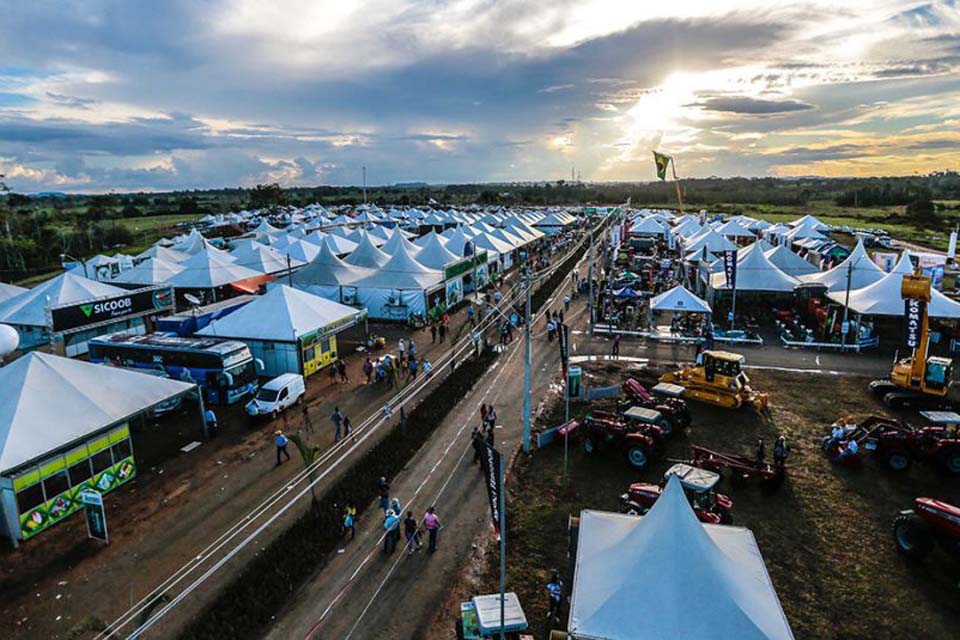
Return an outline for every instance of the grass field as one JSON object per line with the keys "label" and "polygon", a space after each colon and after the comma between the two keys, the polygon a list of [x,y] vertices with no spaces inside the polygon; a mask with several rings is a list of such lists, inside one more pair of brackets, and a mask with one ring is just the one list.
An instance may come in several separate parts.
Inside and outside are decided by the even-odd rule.
{"label": "grass field", "polygon": [[[915,496],[948,497],[957,495],[957,479],[946,478],[917,463],[902,476],[884,472],[869,459],[858,469],[833,467],[816,445],[824,427],[845,412],[859,417],[883,411],[866,390],[867,380],[856,377],[814,376],[777,372],[751,373],[757,388],[772,391],[769,418],[746,411],[730,412],[692,402],[693,423],[687,434],[671,440],[663,458],[642,474],[631,471],[617,452],[601,452],[588,456],[579,446],[571,448],[569,486],[561,483],[562,447],[557,444],[519,462],[508,495],[508,589],[517,592],[539,638],[546,615],[545,585],[551,570],[567,567],[567,519],[584,508],[618,510],[618,497],[633,480],[657,481],[671,462],[665,458],[684,458],[689,444],[699,444],[716,449],[749,453],[760,435],[770,444],[778,433],[786,434],[792,448],[787,481],[776,493],[752,485],[734,488],[724,482],[720,490],[732,497],[734,524],[752,529],[797,639],[956,638],[960,617],[958,596],[959,563],[937,548],[924,564],[911,564],[895,553],[890,526],[899,509],[909,508]],[[487,552],[481,593],[498,589],[497,551],[491,547]],[[623,374],[615,370],[593,369],[591,385],[620,380]]]}

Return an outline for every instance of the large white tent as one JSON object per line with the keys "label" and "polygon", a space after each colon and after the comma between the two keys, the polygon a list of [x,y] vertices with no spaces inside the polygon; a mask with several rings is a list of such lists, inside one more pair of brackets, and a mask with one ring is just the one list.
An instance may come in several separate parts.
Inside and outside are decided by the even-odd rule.
{"label": "large white tent", "polygon": [[656,218],[651,216],[635,221],[629,228],[630,235],[647,236],[655,236],[664,237],[667,232],[667,228]]}
{"label": "large white tent", "polygon": [[0,303],[1,303],[15,296],[23,293],[28,290],[25,288],[10,284],[0,282]]}
{"label": "large white tent", "polygon": [[824,223],[817,218],[809,214],[807,214],[789,223],[789,226],[794,228],[801,227],[810,228],[822,231],[826,231],[830,229],[830,226]]}
{"label": "large white tent", "polygon": [[388,254],[376,246],[372,236],[365,231],[361,231],[357,247],[343,260],[348,264],[360,267],[371,268],[378,268],[385,264],[391,258]]}
{"label": "large white tent", "polygon": [[717,228],[717,232],[728,238],[752,238],[756,235],[744,226],[739,219],[733,218]]}
{"label": "large white tent", "polygon": [[402,230],[398,228],[394,228],[388,241],[381,247],[381,251],[392,256],[399,250],[401,246],[405,248],[407,252],[414,256],[420,252],[420,247],[409,240],[404,234]]}
{"label": "large white tent", "polygon": [[417,261],[426,266],[432,269],[442,270],[447,265],[462,259],[462,258],[448,250],[444,245],[443,238],[431,230],[431,233],[426,235],[427,241],[419,245],[420,250],[416,257]]}
{"label": "large white tent", "polygon": [[126,284],[152,285],[164,283],[184,269],[183,265],[158,257],[145,259],[131,269],[122,271],[112,278],[111,282]]}
{"label": "large white tent", "polygon": [[246,244],[230,253],[236,260],[236,264],[267,274],[274,274],[302,266],[305,262],[291,254],[285,254],[271,247],[257,242]]}
{"label": "large white tent", "polygon": [[650,309],[653,311],[664,311],[698,313],[711,313],[711,307],[707,302],[696,296],[681,285],[677,285],[671,289],[656,296],[650,300]]}
{"label": "large white tent", "polygon": [[176,288],[195,289],[209,289],[219,287],[251,278],[256,278],[264,274],[237,264],[235,258],[223,252],[204,250],[194,254],[180,265],[184,268],[167,281]]}
{"label": "large white tent", "polygon": [[[760,249],[745,250],[743,257],[738,256],[736,271],[736,288],[738,292],[774,292],[785,293],[793,291],[798,282],[794,277],[788,275],[771,263]],[[721,271],[710,275],[711,288],[715,290],[725,290],[730,288],[726,280],[726,274]]]}
{"label": "large white tent", "polygon": [[819,273],[817,267],[794,252],[787,245],[779,245],[781,246],[771,248],[764,252],[766,256],[771,262],[785,273],[794,277]]}
{"label": "large white tent", "polygon": [[[46,311],[49,307],[88,300],[96,298],[123,294],[125,290],[118,287],[86,278],[72,271],[57,276],[0,303],[0,322],[18,327],[46,327],[48,323]],[[22,342],[21,346],[31,346]]]}
{"label": "large white tent", "polygon": [[705,227],[701,233],[695,236],[688,238],[684,245],[684,250],[688,260],[699,260],[702,256],[703,249],[706,248],[708,253],[718,253],[726,251],[737,251],[737,246],[728,239],[709,227]]}
{"label": "large white tent", "polygon": [[353,283],[373,273],[373,270],[348,264],[338,257],[329,246],[324,245],[313,261],[294,274],[293,279],[296,287],[335,301],[354,303],[355,299]]}
{"label": "large white tent", "polygon": [[274,376],[289,372],[309,375],[329,364],[337,357],[336,334],[362,321],[365,314],[353,308],[307,292],[284,285],[270,287],[268,292],[230,314],[213,322],[196,333],[201,335],[233,338],[244,342],[249,346],[253,355],[265,364],[261,375]]}
{"label": "large white tent", "polygon": [[405,245],[401,244],[388,262],[372,273],[352,283],[356,288],[357,304],[367,307],[370,317],[375,318],[406,320],[410,314],[421,314],[426,317],[427,302],[425,297],[429,291],[442,286],[444,272],[426,267],[418,262]]}
{"label": "large white tent", "polygon": [[575,640],[653,640],[674,639],[695,640],[793,640],[793,635],[751,530],[739,527],[700,524],[693,512],[675,475],[651,510],[643,517],[588,510],[581,512],[574,579],[570,601],[569,635]]}
{"label": "large white tent", "polygon": [[[901,293],[903,275],[914,273],[908,252],[905,251],[891,272],[872,284],[850,292],[849,299],[849,309],[861,315],[880,316],[904,316],[905,308]],[[931,318],[952,319],[960,319],[960,303],[952,300],[937,290],[931,289],[931,301],[927,308],[928,314]],[[833,301],[840,304],[847,304],[846,290],[828,291],[827,296]]]}
{"label": "large white tent", "polygon": [[872,261],[865,248],[861,238],[853,250],[844,261],[827,271],[799,277],[802,284],[815,284],[826,287],[828,292],[846,291],[849,277],[849,286],[851,290],[860,289],[875,283],[888,274]]}
{"label": "large white tent", "polygon": [[139,260],[150,258],[160,258],[168,262],[175,263],[181,262],[189,258],[189,254],[184,253],[156,244],[134,257]]}

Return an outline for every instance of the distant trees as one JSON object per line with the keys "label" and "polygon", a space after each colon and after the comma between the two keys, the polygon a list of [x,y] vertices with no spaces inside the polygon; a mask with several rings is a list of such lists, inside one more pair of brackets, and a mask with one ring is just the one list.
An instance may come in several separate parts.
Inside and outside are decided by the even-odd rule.
{"label": "distant trees", "polygon": [[250,209],[258,209],[278,206],[286,204],[286,196],[284,191],[277,182],[269,184],[259,184],[248,193],[249,205]]}

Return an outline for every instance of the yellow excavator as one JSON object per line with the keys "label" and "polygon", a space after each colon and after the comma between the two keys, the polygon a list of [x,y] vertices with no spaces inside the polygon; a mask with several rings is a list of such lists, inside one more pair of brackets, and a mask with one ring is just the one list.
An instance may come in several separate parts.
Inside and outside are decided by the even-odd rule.
{"label": "yellow excavator", "polygon": [[952,359],[934,356],[928,357],[929,337],[928,307],[931,300],[931,279],[918,271],[913,274],[902,276],[901,298],[924,303],[918,310],[920,317],[916,319],[917,344],[910,356],[895,361],[889,379],[872,381],[868,387],[882,399],[885,405],[894,408],[913,406],[928,408],[939,408],[949,405],[946,399],[952,379]]}
{"label": "yellow excavator", "polygon": [[660,382],[675,384],[684,388],[684,398],[697,400],[725,408],[736,409],[742,406],[753,406],[759,411],[766,409],[768,404],[768,397],[766,393],[754,391],[749,384],[749,379],[743,371],[745,356],[735,353],[711,350],[702,352],[702,364],[661,375]]}

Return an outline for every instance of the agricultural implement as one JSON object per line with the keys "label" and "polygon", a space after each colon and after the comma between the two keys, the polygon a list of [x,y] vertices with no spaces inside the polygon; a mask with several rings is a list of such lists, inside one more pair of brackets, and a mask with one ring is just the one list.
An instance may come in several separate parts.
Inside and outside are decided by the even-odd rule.
{"label": "agricultural implement", "polygon": [[665,421],[662,415],[653,410],[641,410],[647,414],[646,419],[641,419],[639,415],[633,420],[623,420],[616,414],[599,411],[590,412],[579,425],[566,431],[564,435],[577,432],[582,438],[584,452],[592,454],[601,446],[619,448],[624,454],[629,465],[636,469],[645,469],[651,458],[659,454],[665,435],[662,425]]}
{"label": "agricultural implement", "polygon": [[682,386],[666,383],[660,383],[648,390],[640,382],[633,378],[627,378],[620,387],[626,399],[626,403],[633,406],[656,410],[662,414],[671,422],[671,426],[682,429],[688,427],[691,421],[690,413],[686,403],[681,397],[685,390]]}
{"label": "agricultural implement", "polygon": [[621,495],[621,510],[625,513],[636,515],[644,515],[653,505],[660,496],[670,476],[677,476],[698,519],[702,522],[710,524],[732,524],[732,500],[727,496],[716,492],[716,487],[720,479],[719,473],[699,468],[683,463],[673,465],[666,471],[660,484],[644,483],[632,483],[625,494]]}
{"label": "agricultural implement", "polygon": [[893,536],[898,551],[912,559],[921,560],[931,551],[935,543],[939,543],[942,548],[956,557],[960,557],[960,507],[938,500],[926,497],[917,497],[913,509],[901,511],[893,522]]}
{"label": "agricultural implement", "polygon": [[766,463],[744,455],[714,451],[700,446],[691,446],[689,465],[721,474],[726,472],[733,483],[756,479],[767,484],[778,484],[782,482],[785,476],[786,469],[784,465]]}
{"label": "agricultural implement", "polygon": [[742,406],[752,406],[759,411],[766,409],[768,404],[768,394],[755,391],[749,386],[749,379],[743,370],[744,356],[734,353],[722,351],[705,351],[701,353],[703,364],[695,367],[682,369],[662,375],[659,382],[677,385],[684,388],[686,397],[729,409],[736,409]]}
{"label": "agricultural implement", "polygon": [[856,440],[859,452],[848,458],[856,461],[868,451],[889,470],[899,472],[907,470],[915,460],[927,463],[950,475],[960,476],[960,439],[957,432],[956,425],[960,418],[957,414],[950,412],[925,412],[922,414],[933,422],[931,426],[914,426],[902,421],[876,416],[872,416],[851,428],[840,441],[827,443],[826,452],[835,460],[840,460],[838,453],[846,447],[851,440]]}

